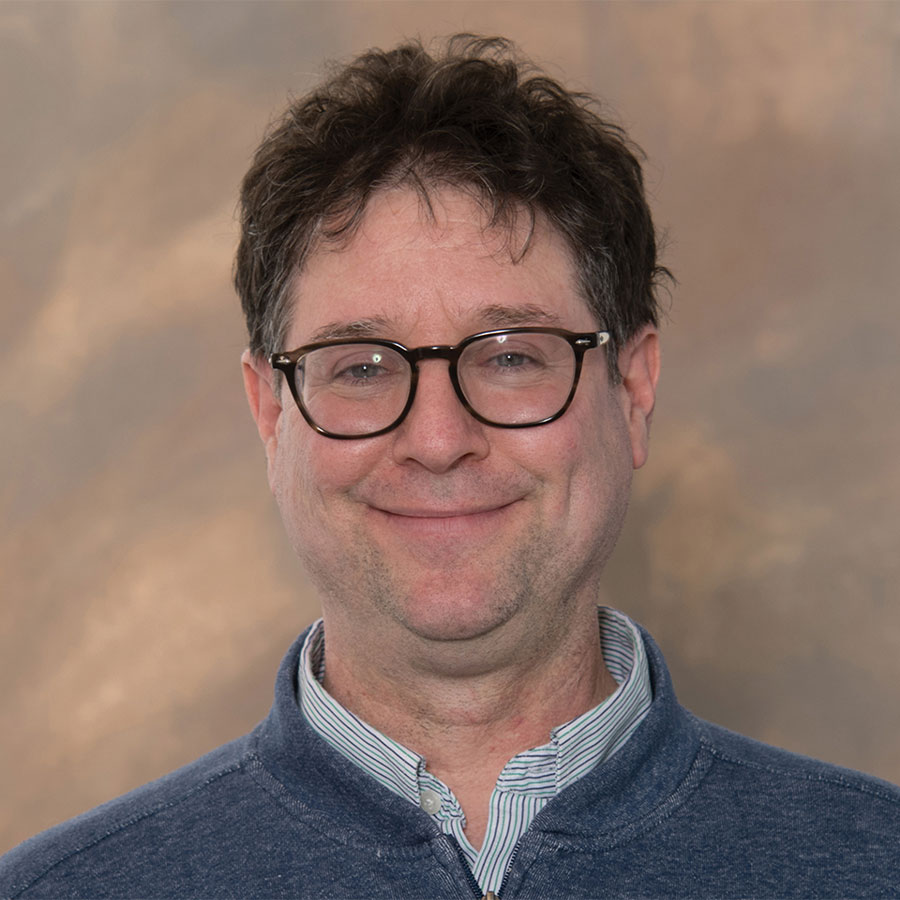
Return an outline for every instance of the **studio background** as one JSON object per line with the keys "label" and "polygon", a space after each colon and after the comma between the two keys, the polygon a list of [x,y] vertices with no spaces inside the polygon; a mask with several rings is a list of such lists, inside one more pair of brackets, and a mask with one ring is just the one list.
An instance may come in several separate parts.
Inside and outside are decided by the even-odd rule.
{"label": "studio background", "polygon": [[156,777],[252,727],[267,712],[276,666],[294,635],[317,614],[317,602],[288,546],[266,485],[263,453],[243,397],[238,360],[246,335],[230,282],[237,185],[270,118],[318,79],[324,58],[346,58],[367,47],[464,30],[505,34],[567,84],[597,92],[648,154],[647,179],[657,222],[668,234],[664,261],[679,279],[663,334],[664,366],[649,463],[638,475],[626,532],[604,579],[603,598],[648,625],[667,654],[681,701],[700,715],[769,742],[900,781],[900,469],[898,261],[900,219],[900,5],[894,3],[617,3],[585,2],[17,3],[0,3],[0,714],[0,852],[36,831]]}

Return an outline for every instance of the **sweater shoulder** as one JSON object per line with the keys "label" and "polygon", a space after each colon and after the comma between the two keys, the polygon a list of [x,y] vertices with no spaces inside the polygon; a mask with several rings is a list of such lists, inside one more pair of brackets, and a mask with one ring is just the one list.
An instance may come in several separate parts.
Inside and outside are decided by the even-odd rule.
{"label": "sweater shoulder", "polygon": [[241,771],[253,754],[253,733],[219,747],[185,766],[47,830],[25,841],[0,858],[0,897],[16,897],[63,863],[101,847],[111,838],[146,831],[147,823],[180,808],[183,816],[215,815],[218,803],[216,786]]}
{"label": "sweater shoulder", "polygon": [[770,745],[731,731],[721,726],[692,717],[698,727],[702,746],[718,762],[729,767],[729,777],[737,781],[744,780],[756,785],[766,783],[774,787],[776,783],[787,789],[792,783],[796,789],[804,785],[810,787],[819,786],[823,789],[850,796],[857,794],[862,798],[867,797],[884,802],[887,808],[893,808],[900,820],[900,787],[877,777]]}

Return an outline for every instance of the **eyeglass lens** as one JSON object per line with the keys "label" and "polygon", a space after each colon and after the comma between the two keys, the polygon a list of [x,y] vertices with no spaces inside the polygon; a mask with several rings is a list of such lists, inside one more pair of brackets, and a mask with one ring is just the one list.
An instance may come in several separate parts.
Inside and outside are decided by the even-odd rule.
{"label": "eyeglass lens", "polygon": [[[457,363],[458,388],[473,411],[485,420],[498,425],[522,425],[536,423],[555,415],[564,407],[573,386],[577,357],[567,340],[557,335],[541,333],[513,333],[482,337],[466,345]],[[335,434],[359,436],[379,431],[393,424],[407,406],[412,382],[412,367],[403,356],[388,347],[363,343],[349,343],[316,348],[303,356],[295,369],[297,393],[310,418],[322,429]]]}

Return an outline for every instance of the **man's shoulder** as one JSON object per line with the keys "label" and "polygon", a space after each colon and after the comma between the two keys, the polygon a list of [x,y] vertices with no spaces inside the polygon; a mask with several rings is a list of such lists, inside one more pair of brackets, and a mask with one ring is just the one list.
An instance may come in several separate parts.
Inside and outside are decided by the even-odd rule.
{"label": "man's shoulder", "polygon": [[662,653],[649,634],[641,629],[654,686],[654,704],[641,732],[652,745],[666,747],[666,760],[680,759],[686,782],[680,796],[687,798],[696,790],[709,798],[744,799],[770,811],[776,817],[786,804],[772,799],[776,794],[789,804],[794,799],[799,806],[813,800],[840,807],[848,803],[877,804],[895,825],[900,825],[900,787],[876,777],[767,744],[697,717],[678,703]]}
{"label": "man's shoulder", "polygon": [[699,719],[673,703],[663,713],[651,711],[644,725],[617,755],[544,809],[539,822],[552,847],[580,856],[566,887],[569,896],[591,896],[597,885],[612,881],[621,896],[722,897],[894,897],[900,884],[900,788],[880,779],[758,742]]}
{"label": "man's shoulder", "polygon": [[786,842],[797,853],[823,854],[841,848],[849,860],[898,875],[897,848],[900,837],[900,787],[874,776],[772,746],[697,719],[702,746],[711,762],[695,798],[700,811],[710,822],[718,819],[720,827],[758,835],[769,834]]}
{"label": "man's shoulder", "polygon": [[745,781],[758,785],[765,784],[788,786],[792,784],[798,789],[802,786],[816,786],[842,794],[873,798],[895,807],[900,815],[900,787],[880,778],[761,742],[723,727],[691,716],[699,729],[701,744],[733,783]]}
{"label": "man's shoulder", "polygon": [[242,791],[232,783],[225,788],[225,783],[239,775],[253,756],[253,733],[215,749],[183,767],[26,840],[0,859],[0,897],[17,896],[56,869],[71,869],[70,862],[77,857],[103,856],[105,846],[124,842],[145,842],[148,853],[159,852],[159,842],[170,838],[177,841],[179,836],[171,830],[172,820],[197,825],[214,821],[222,814],[221,808]]}

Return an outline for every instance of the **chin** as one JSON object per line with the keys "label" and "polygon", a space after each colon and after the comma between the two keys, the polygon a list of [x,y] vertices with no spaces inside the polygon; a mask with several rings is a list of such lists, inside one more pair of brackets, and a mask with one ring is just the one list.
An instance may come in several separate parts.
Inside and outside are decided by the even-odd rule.
{"label": "chin", "polygon": [[389,610],[395,620],[411,633],[422,639],[437,642],[455,642],[476,640],[491,634],[508,623],[522,607],[520,596],[502,591],[493,591],[485,597],[485,587],[482,583],[468,591],[460,589],[458,584],[452,592],[435,591],[434,587],[414,592],[406,591],[401,600],[396,593],[388,602],[393,608]]}

